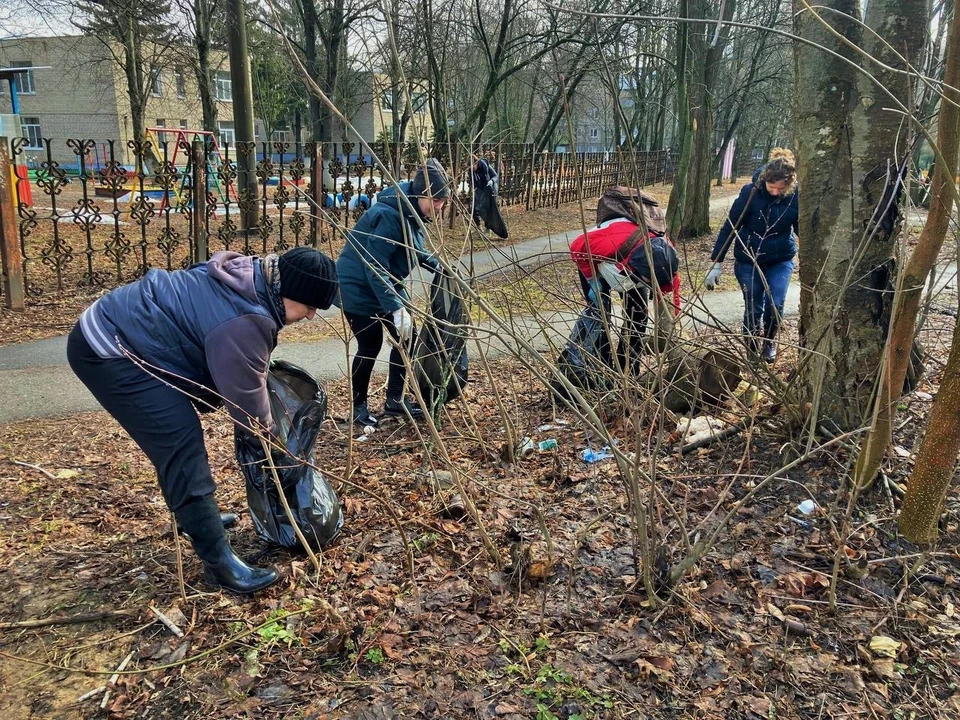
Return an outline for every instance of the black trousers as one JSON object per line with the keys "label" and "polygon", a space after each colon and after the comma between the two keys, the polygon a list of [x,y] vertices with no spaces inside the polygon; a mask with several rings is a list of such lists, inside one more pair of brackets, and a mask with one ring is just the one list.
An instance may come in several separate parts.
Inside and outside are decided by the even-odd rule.
{"label": "black trousers", "polygon": [[[618,346],[617,355],[619,368],[626,368],[628,352],[631,368],[635,368],[644,350],[644,338],[649,316],[648,306],[649,302],[649,291],[645,286],[640,285],[624,293],[624,307],[626,318]],[[602,277],[593,278],[600,288],[598,301],[603,312],[609,319],[612,305],[611,290],[609,285]],[[602,358],[612,366],[612,352],[605,332],[598,348]],[[579,275],[583,294],[588,303],[594,302],[590,299],[591,282],[580,270]]]}
{"label": "black trousers", "polygon": [[67,357],[71,368],[106,411],[111,414],[144,452],[155,467],[161,491],[168,507],[175,512],[193,502],[211,495],[215,490],[198,414],[187,396],[150,375],[126,358],[99,358],[90,346],[77,323],[68,336]]}
{"label": "black trousers", "polygon": [[[344,312],[345,316],[357,342],[357,351],[352,362],[351,371],[354,405],[367,402],[371,376],[378,356],[383,344],[383,332],[385,327],[395,342],[400,343],[399,334],[392,320],[392,314],[385,313],[372,316],[356,315]],[[402,397],[406,370],[401,353],[395,345],[390,351],[387,390],[387,397],[398,399]],[[416,327],[407,346],[408,352],[416,345]]]}

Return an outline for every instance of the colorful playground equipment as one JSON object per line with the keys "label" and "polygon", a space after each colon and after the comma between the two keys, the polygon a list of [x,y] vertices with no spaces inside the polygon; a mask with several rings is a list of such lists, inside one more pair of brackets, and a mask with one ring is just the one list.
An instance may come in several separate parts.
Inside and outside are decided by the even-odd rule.
{"label": "colorful playground equipment", "polygon": [[[221,202],[225,203],[237,200],[235,187],[220,182],[223,159],[215,133],[203,130],[173,129],[162,127],[148,127],[145,134],[145,141],[149,141],[159,148],[161,143],[173,139],[174,151],[168,162],[175,168],[181,148],[190,148],[193,141],[199,140],[203,141],[205,150],[206,180],[208,194],[215,190]],[[185,151],[186,163],[180,175],[180,183],[171,189],[175,193],[177,207],[181,206],[185,189],[189,187],[193,177],[193,152]],[[160,210],[164,209],[169,202],[169,193],[161,190]],[[188,205],[192,207],[192,199]]]}

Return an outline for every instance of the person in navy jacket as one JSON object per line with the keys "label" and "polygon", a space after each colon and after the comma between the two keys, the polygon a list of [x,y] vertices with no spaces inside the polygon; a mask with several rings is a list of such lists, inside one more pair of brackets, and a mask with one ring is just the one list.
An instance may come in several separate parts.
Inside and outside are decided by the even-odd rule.
{"label": "person in navy jacket", "polygon": [[743,332],[749,337],[750,347],[754,353],[761,352],[764,361],[774,363],[777,352],[775,341],[783,315],[784,305],[797,251],[796,236],[799,218],[795,160],[791,151],[777,147],[771,152],[769,161],[755,173],[752,182],[744,186],[733,204],[716,240],[711,256],[714,263],[705,280],[708,291],[715,288],[721,272],[721,264],[732,244],[734,252],[735,274],[744,296]]}
{"label": "person in navy jacket", "polygon": [[275,570],[249,566],[232,551],[213,493],[215,489],[197,411],[213,410],[223,399],[234,422],[245,431],[276,435],[266,384],[269,362],[281,327],[315,315],[317,308],[329,308],[339,290],[333,261],[314,248],[298,247],[280,256],[252,257],[233,252],[216,252],[208,262],[172,272],[153,269],[138,281],[111,291],[84,311],[68,337],[67,356],[71,368],[103,407],[119,422],[154,464],[164,500],[175,515],[178,527],[187,534],[204,567],[207,582],[237,593],[252,593],[274,583],[278,576]]}
{"label": "person in navy jacket", "polygon": [[[415,347],[416,331],[407,307],[409,296],[404,283],[416,264],[435,272],[439,262],[425,249],[424,226],[441,215],[450,194],[448,175],[438,160],[432,158],[419,168],[413,180],[387,188],[379,194],[377,203],[364,213],[348,234],[347,243],[337,259],[337,271],[340,283],[340,305],[357,342],[357,351],[352,362],[353,421],[359,425],[376,427],[378,420],[369,410],[368,401],[369,384],[376,360],[382,347],[384,329],[399,344],[408,349]],[[395,345],[391,350],[384,414],[422,419],[423,409],[404,398],[405,367],[400,350]]]}

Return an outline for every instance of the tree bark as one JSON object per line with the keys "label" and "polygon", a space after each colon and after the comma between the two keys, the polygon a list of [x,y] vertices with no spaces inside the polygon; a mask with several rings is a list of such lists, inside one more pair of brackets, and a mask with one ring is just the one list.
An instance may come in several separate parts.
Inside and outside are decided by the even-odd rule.
{"label": "tree bark", "polygon": [[[808,45],[797,43],[794,50],[796,97],[804,100],[795,107],[800,198],[800,342],[803,349],[799,386],[812,414],[811,427],[826,419],[841,431],[868,424],[891,310],[893,281],[896,273],[894,250],[900,228],[899,205],[903,164],[906,158],[907,127],[901,115],[888,109],[892,102],[884,88],[906,105],[910,79],[901,73],[887,71],[871,61],[874,57],[892,66],[899,66],[884,41],[910,58],[917,55],[926,21],[924,1],[870,0],[865,21],[878,35],[865,31],[852,18],[860,17],[860,4],[854,0],[831,0],[821,5],[847,15],[826,14],[837,35],[826,29],[802,0],[795,0],[795,34],[834,51],[853,63],[844,62]],[[843,41],[845,37],[863,49],[862,55]]]}
{"label": "tree bark", "polygon": [[[320,83],[318,61],[317,38],[318,18],[314,0],[299,0],[301,18],[304,32],[304,66],[307,73],[314,81]],[[322,101],[313,93],[309,93],[309,117],[310,139],[315,142],[323,142]]]}
{"label": "tree bark", "polygon": [[909,480],[902,510],[898,522],[900,532],[907,540],[917,543],[926,543],[936,541],[938,534],[938,520],[955,468],[960,445],[960,327],[955,326],[950,354],[937,397],[931,412],[926,431]]}
{"label": "tree bark", "polygon": [[194,39],[194,44],[197,56],[196,71],[195,73],[201,104],[203,130],[216,133],[218,129],[217,123],[218,119],[217,108],[213,94],[210,59],[211,41],[211,17],[215,4],[212,0],[193,0],[193,9],[195,26]]}
{"label": "tree bark", "polygon": [[861,487],[870,484],[876,476],[882,459],[891,440],[893,424],[911,360],[917,318],[926,278],[934,268],[946,235],[954,202],[954,186],[958,157],[958,123],[960,116],[956,103],[960,102],[960,94],[956,89],[960,84],[960,14],[955,13],[951,25],[946,59],[943,90],[946,101],[941,101],[938,137],[939,148],[947,166],[942,162],[935,163],[929,213],[917,244],[905,265],[894,300],[893,315],[886,351],[886,362],[878,391],[876,413],[872,427],[862,445],[855,472],[856,481]]}
{"label": "tree bark", "polygon": [[[678,75],[682,71],[683,79],[678,81],[678,109],[681,122],[680,130],[682,134],[677,174],[668,204],[668,226],[672,237],[678,240],[710,234],[709,202],[713,160],[713,136],[716,102],[715,93],[720,64],[729,33],[729,25],[725,24],[717,32],[714,26],[685,24],[678,32],[685,37],[678,54]],[[708,0],[684,0],[681,6],[687,8],[682,16],[694,19],[708,17],[711,8]],[[736,9],[736,0],[727,0],[722,5],[722,19],[729,22]]]}

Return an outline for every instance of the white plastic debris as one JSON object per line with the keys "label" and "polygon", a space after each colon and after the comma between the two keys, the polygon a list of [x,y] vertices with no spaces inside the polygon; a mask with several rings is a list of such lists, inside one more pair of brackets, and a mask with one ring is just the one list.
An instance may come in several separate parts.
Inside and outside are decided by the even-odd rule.
{"label": "white plastic debris", "polygon": [[816,504],[812,499],[807,499],[802,502],[797,506],[797,510],[805,515],[809,515],[813,513],[816,509]]}
{"label": "white plastic debris", "polygon": [[681,418],[677,425],[677,431],[682,433],[682,440],[683,444],[689,444],[712,437],[718,431],[726,427],[726,423],[718,418],[707,415],[703,415],[692,418]]}
{"label": "white plastic debris", "polygon": [[376,431],[375,427],[371,425],[368,425],[363,428],[363,432],[365,436],[369,436],[373,435]]}

